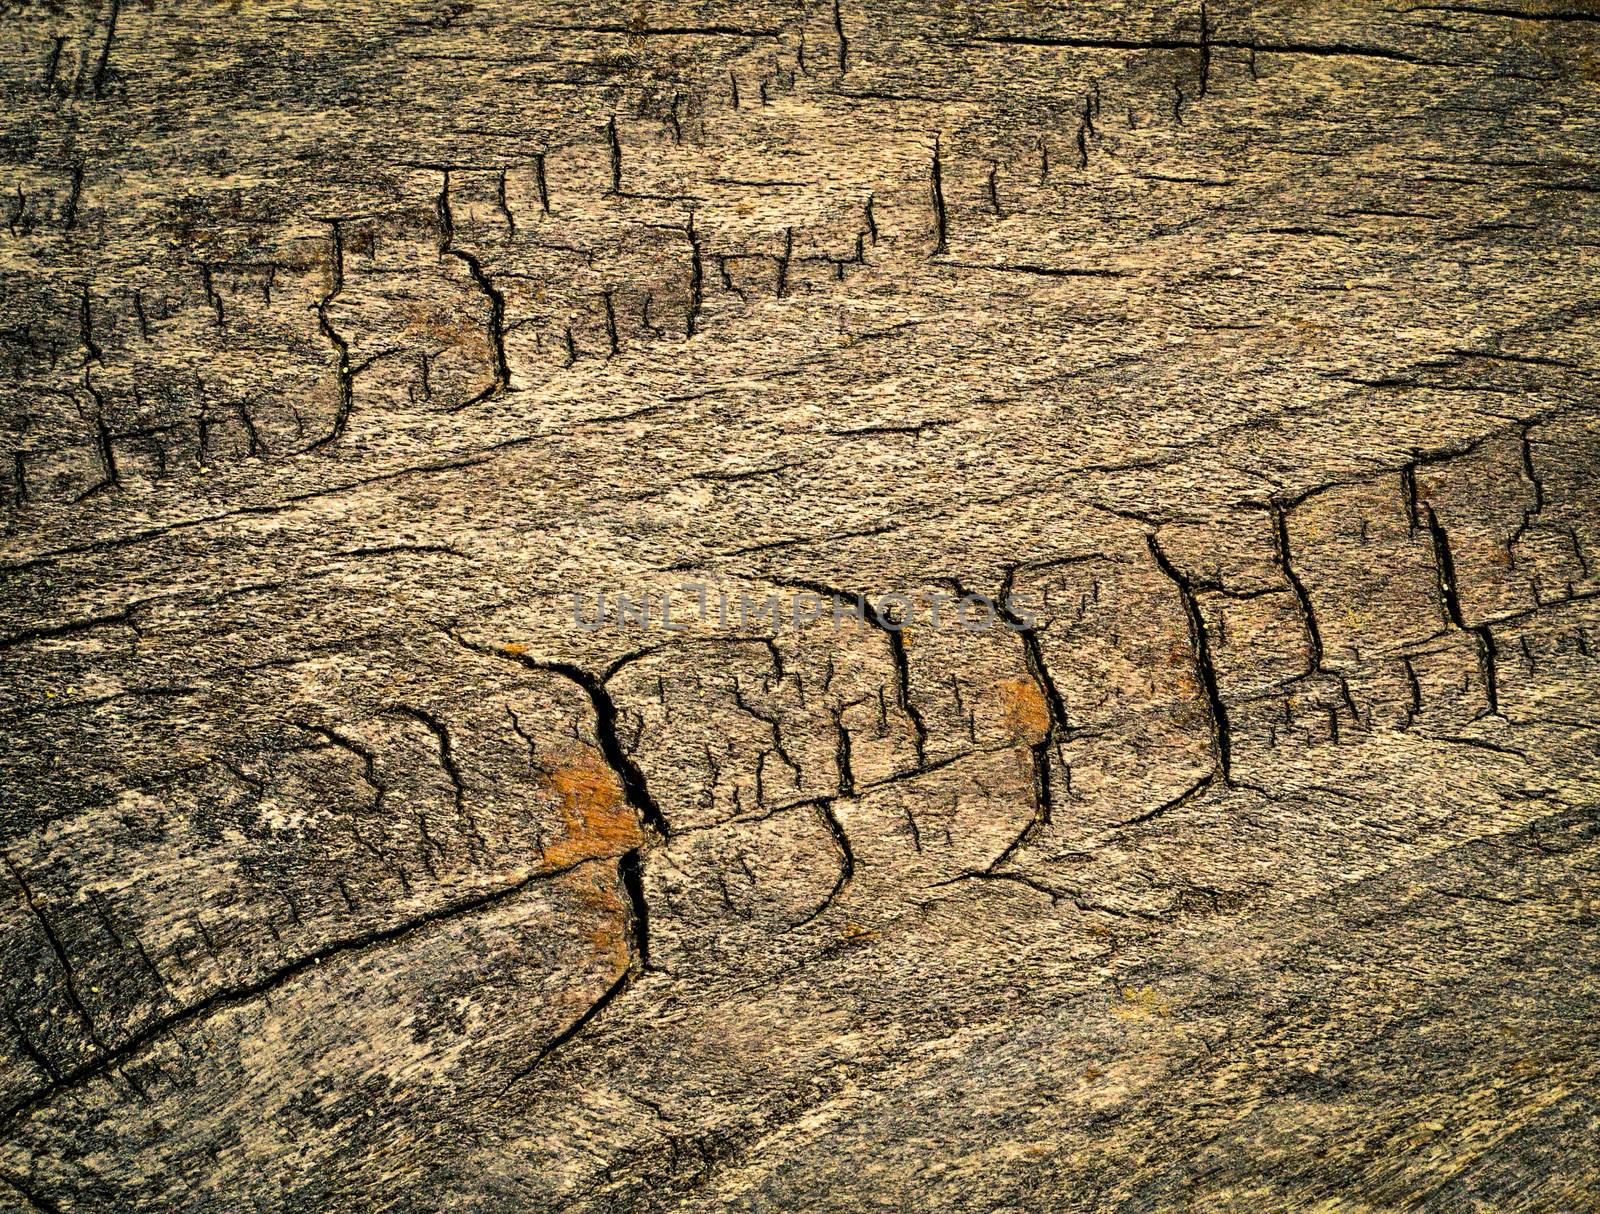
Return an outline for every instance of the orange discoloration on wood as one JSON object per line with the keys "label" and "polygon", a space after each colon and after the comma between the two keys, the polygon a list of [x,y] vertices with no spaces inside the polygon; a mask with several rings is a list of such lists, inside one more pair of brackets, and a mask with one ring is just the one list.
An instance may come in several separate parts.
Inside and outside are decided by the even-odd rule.
{"label": "orange discoloration on wood", "polygon": [[999,686],[1004,721],[1008,730],[1017,741],[1031,745],[1043,739],[1050,727],[1050,712],[1045,697],[1037,682],[1025,675],[1003,681]]}
{"label": "orange discoloration on wood", "polygon": [[492,352],[484,322],[473,309],[455,307],[429,300],[406,300],[400,306],[407,319],[402,334],[410,338],[435,343],[442,348],[458,348],[473,358],[488,358]]}
{"label": "orange discoloration on wood", "polygon": [[[620,974],[633,963],[633,956],[629,918],[631,911],[613,866],[605,864],[586,864],[554,878],[571,896],[571,924],[575,935],[586,943],[613,973]],[[579,998],[577,993],[569,993],[575,1007],[583,1008],[593,996]],[[556,996],[563,1003],[568,996]]]}
{"label": "orange discoloration on wood", "polygon": [[591,866],[567,875],[565,881],[577,883],[577,900],[584,926],[583,935],[596,954],[614,960],[620,968],[629,964],[631,957],[627,920],[630,911],[612,872]]}
{"label": "orange discoloration on wood", "polygon": [[644,843],[644,835],[633,808],[628,804],[620,781],[595,747],[581,744],[564,753],[559,764],[540,773],[540,785],[557,797],[566,837],[546,849],[545,862],[559,867],[590,859],[622,854]]}

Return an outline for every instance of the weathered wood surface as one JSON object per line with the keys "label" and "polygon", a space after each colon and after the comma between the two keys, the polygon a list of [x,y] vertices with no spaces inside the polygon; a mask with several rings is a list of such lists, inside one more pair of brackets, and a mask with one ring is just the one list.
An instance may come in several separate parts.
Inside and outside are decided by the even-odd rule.
{"label": "weathered wood surface", "polygon": [[[1030,1210],[1590,1211],[1600,1207],[1597,919],[1600,369],[1600,9],[1590,0],[1459,3],[693,3],[687,1],[0,3],[3,799],[0,809],[0,1208],[29,1211]],[[1041,604],[1030,631],[939,626],[575,628],[572,593],[662,591],[688,581],[738,593],[1015,591]]]}

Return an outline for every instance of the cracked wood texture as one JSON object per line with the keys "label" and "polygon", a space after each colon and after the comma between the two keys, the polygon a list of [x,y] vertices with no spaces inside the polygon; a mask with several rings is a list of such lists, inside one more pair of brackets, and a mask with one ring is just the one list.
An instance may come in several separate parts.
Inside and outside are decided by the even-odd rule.
{"label": "cracked wood texture", "polygon": [[[1381,5],[1372,0],[1212,0],[1211,4],[934,0],[6,0],[0,4],[0,716],[0,1210],[85,1211],[1593,1211],[1599,1207],[1597,630],[1600,626],[1600,8],[1591,0]],[[1037,609],[984,631],[872,610],[840,626],[687,618],[684,629],[577,626],[572,594],[664,592],[689,582],[723,594],[1013,594]]]}

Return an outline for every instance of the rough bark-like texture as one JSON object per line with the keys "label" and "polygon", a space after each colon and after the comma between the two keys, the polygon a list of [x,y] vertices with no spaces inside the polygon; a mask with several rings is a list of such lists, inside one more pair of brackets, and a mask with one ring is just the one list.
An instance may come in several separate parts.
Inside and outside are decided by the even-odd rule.
{"label": "rough bark-like texture", "polygon": [[[1591,0],[1490,3],[766,0],[14,0],[0,4],[0,716],[0,1211],[1591,1211],[1599,1207],[1600,411],[1600,8]],[[715,603],[870,595],[861,620],[717,619]],[[675,626],[580,627],[600,590],[674,595]],[[963,593],[1034,604],[982,630],[951,616]],[[903,624],[891,594],[947,606]]]}

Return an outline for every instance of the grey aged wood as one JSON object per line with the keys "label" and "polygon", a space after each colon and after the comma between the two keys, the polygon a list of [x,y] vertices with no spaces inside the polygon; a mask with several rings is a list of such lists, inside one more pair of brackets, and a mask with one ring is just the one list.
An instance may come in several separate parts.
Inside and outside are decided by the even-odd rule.
{"label": "grey aged wood", "polygon": [[[52,1211],[1592,1211],[1600,1208],[1596,992],[1600,493],[1600,9],[1590,0],[1206,4],[407,0],[0,2],[0,480],[0,715],[0,1209]],[[876,604],[861,622],[689,619],[690,584],[757,603],[840,590]],[[1008,595],[1037,609],[981,630],[895,614],[890,595]],[[671,593],[683,629],[579,626],[600,592]]]}

